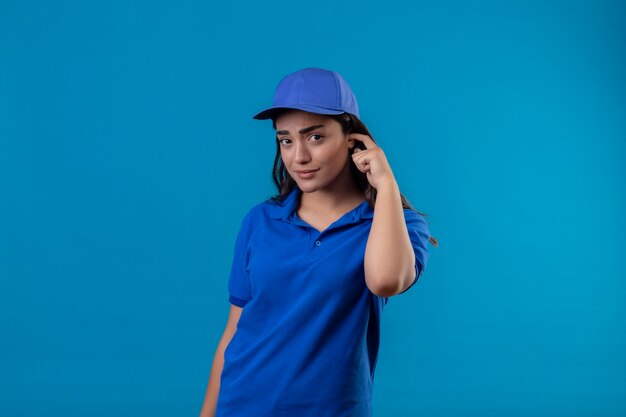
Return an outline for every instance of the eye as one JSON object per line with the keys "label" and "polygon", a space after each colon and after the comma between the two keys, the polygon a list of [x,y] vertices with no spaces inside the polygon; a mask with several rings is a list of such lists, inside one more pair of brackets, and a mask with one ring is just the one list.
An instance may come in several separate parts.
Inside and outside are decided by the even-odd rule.
{"label": "eye", "polygon": [[323,137],[322,135],[318,134],[314,134],[309,137],[317,136],[321,139],[314,141],[316,142],[322,139]]}
{"label": "eye", "polygon": [[283,144],[285,145],[288,143],[284,143],[281,141],[288,141],[291,139],[283,138],[282,139],[278,139],[279,144]]}

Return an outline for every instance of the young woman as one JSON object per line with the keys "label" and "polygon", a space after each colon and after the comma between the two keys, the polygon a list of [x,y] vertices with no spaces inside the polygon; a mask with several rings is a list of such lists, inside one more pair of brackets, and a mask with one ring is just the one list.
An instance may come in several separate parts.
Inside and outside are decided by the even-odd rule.
{"label": "young woman", "polygon": [[244,416],[273,417],[370,416],[374,373],[378,355],[381,314],[390,297],[404,292],[413,286],[425,268],[428,257],[427,243],[439,244],[430,234],[422,213],[415,211],[401,193],[384,153],[360,120],[356,99],[346,81],[336,72],[318,68],[305,68],[283,78],[276,89],[273,106],[255,115],[254,119],[271,119],[276,130],[276,154],[272,175],[279,194],[251,208],[244,217],[237,237],[228,285],[231,308],[229,319],[215,354],[201,416],[233,417]]}

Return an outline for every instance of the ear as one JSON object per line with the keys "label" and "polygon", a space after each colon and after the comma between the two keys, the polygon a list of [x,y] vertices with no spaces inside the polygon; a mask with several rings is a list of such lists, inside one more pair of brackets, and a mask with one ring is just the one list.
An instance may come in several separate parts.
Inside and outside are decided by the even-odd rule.
{"label": "ear", "polygon": [[350,149],[356,148],[354,147],[356,146],[355,139],[349,138],[347,139],[349,148]]}

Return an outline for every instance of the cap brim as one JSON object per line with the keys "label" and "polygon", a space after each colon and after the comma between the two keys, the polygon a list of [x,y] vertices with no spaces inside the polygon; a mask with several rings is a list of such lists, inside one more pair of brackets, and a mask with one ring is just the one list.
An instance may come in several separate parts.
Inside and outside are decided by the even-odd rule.
{"label": "cap brim", "polygon": [[253,119],[263,120],[264,119],[271,119],[275,115],[285,110],[290,109],[294,109],[301,110],[313,113],[320,114],[336,115],[344,113],[344,110],[339,110],[329,109],[311,105],[307,105],[299,104],[300,105],[288,106],[282,106],[272,107],[262,111],[253,116]]}

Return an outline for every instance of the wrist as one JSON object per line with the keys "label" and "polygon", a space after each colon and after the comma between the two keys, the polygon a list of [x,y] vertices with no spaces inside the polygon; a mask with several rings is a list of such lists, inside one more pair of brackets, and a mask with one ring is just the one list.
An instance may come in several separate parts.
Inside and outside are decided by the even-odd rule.
{"label": "wrist", "polygon": [[380,181],[376,190],[377,194],[384,193],[398,193],[399,195],[399,187],[396,181],[395,182],[395,178],[391,177],[390,179],[382,181]]}

